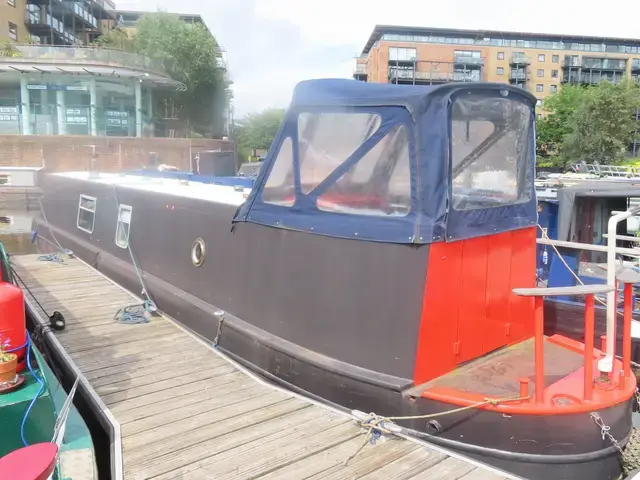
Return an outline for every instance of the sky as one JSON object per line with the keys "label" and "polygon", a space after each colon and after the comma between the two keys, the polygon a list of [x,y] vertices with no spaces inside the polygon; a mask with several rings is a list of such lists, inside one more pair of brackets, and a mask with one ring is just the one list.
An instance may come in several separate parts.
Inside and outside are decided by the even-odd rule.
{"label": "sky", "polygon": [[376,24],[472,29],[481,29],[640,38],[640,0],[617,0],[609,10],[601,3],[578,3],[574,0],[537,0],[529,2],[506,0],[349,0],[115,0],[117,9],[147,11],[165,10],[176,13],[200,14],[217,40],[225,48],[234,92],[234,110],[236,118],[271,107],[287,108],[293,89],[299,81],[314,78],[351,78],[355,64],[354,57],[359,54]]}

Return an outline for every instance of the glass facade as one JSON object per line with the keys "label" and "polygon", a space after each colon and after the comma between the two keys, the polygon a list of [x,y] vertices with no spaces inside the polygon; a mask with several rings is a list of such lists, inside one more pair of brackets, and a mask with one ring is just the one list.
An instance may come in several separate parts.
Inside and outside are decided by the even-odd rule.
{"label": "glass facade", "polygon": [[571,50],[591,52],[630,53],[640,53],[640,41],[636,44],[608,43],[590,43],[577,41],[549,40],[518,38],[519,39],[490,37],[477,38],[469,36],[465,37],[458,35],[416,35],[394,34],[387,33],[381,36],[381,40],[386,41],[396,41],[428,43],[471,45],[523,48],[558,50]]}
{"label": "glass facade", "polygon": [[135,136],[151,135],[153,131],[152,91],[147,87],[143,87],[137,80],[86,76],[54,75],[43,75],[15,74],[4,74],[0,84],[0,134],[62,135]]}

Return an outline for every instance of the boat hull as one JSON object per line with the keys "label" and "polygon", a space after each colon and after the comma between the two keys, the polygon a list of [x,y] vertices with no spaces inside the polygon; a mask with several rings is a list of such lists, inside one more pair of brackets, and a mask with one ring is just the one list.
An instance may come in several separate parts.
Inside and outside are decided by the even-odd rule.
{"label": "boat hull", "polygon": [[[499,412],[474,409],[456,414],[437,417],[433,423],[426,420],[398,421],[425,440],[528,479],[553,480],[579,479],[590,480],[617,479],[621,473],[620,455],[607,439],[603,440],[600,429],[588,413],[546,416],[532,415],[505,415]],[[453,405],[405,394],[414,385],[411,380],[366,369],[319,354],[271,334],[227,313],[222,325],[218,348],[236,361],[255,372],[290,389],[347,410],[354,409],[391,416],[410,416],[430,414],[451,410]],[[152,275],[145,273],[144,279],[159,307],[192,331],[212,343],[218,335],[218,323],[211,314],[218,308]],[[139,280],[133,265],[55,228],[55,236],[58,241],[117,283],[134,292],[140,289]],[[598,412],[620,445],[624,446],[630,435],[632,402],[628,401]],[[40,250],[53,251],[49,226],[40,224],[38,228]]]}

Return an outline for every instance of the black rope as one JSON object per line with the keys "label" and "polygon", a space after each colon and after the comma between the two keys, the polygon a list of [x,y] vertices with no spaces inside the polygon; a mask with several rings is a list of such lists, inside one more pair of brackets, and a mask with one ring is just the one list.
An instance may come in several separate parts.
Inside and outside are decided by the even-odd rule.
{"label": "black rope", "polygon": [[62,313],[55,311],[50,315],[47,311],[38,300],[34,293],[30,289],[24,281],[18,274],[14,268],[10,264],[10,268],[13,274],[28,292],[42,311],[48,317],[51,328],[58,331],[63,330],[66,326],[66,321]]}

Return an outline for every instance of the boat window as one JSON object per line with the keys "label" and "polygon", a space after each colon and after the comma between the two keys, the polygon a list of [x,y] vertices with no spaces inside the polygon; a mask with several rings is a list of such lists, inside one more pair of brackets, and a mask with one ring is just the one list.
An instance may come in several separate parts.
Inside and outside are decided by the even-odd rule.
{"label": "boat window", "polygon": [[203,238],[197,238],[192,246],[191,259],[194,266],[199,267],[203,264],[205,257],[205,244]]}
{"label": "boat window", "polygon": [[354,153],[357,148],[376,132],[382,122],[379,114],[346,112],[334,113],[325,112],[321,113],[305,113],[299,114],[298,121],[298,135],[300,159],[300,181],[303,194],[308,194],[330,174]]}
{"label": "boat window", "polygon": [[116,235],[115,242],[117,246],[124,249],[128,248],[129,244],[130,229],[132,210],[132,206],[123,205],[119,205],[117,226],[116,231]]}
{"label": "boat window", "polygon": [[0,185],[10,185],[11,183],[11,176],[7,174],[0,174]]}
{"label": "boat window", "polygon": [[286,137],[282,143],[262,193],[262,200],[267,203],[283,206],[291,206],[295,203],[294,190],[293,163],[293,145],[291,137]]}
{"label": "boat window", "polygon": [[496,98],[477,95],[469,95],[455,101],[452,107],[452,183],[453,207],[457,210],[465,210],[509,205],[529,200],[531,195],[529,161],[531,109],[524,103],[506,98]]}
{"label": "boat window", "polygon": [[409,141],[407,129],[404,125],[397,125],[368,152],[344,175],[317,199],[317,205],[320,210],[343,213],[380,216],[390,215],[404,216],[409,213],[411,202]]}
{"label": "boat window", "polygon": [[97,200],[96,198],[81,194],[79,198],[79,203],[77,221],[77,228],[91,234],[94,229]]}

